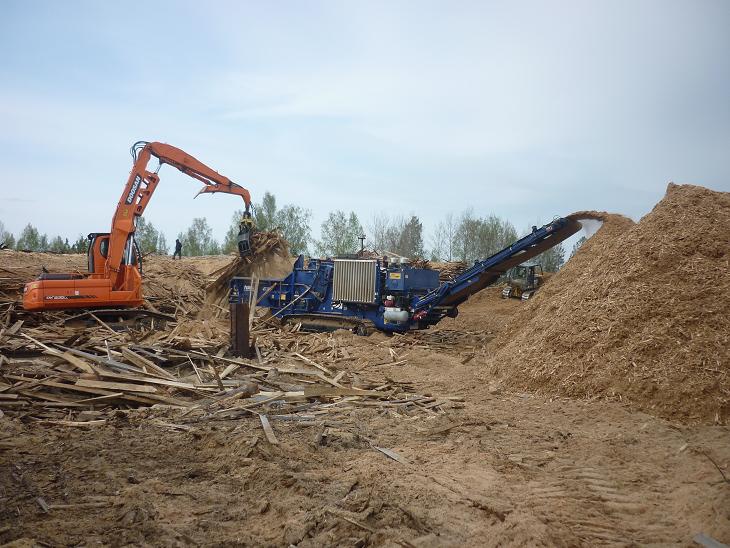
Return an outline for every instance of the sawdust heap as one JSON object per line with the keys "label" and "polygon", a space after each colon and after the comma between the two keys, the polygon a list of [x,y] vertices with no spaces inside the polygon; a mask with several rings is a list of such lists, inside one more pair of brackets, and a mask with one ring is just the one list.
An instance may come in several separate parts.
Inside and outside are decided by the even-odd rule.
{"label": "sawdust heap", "polygon": [[505,377],[505,382],[514,387],[558,395],[618,398],[655,415],[682,420],[726,423],[730,414],[730,229],[730,193],[716,192],[698,186],[669,184],[665,198],[637,224],[619,216],[592,212],[584,216],[604,220],[603,226],[544,288],[518,314],[496,341],[491,370]]}
{"label": "sawdust heap", "polygon": [[439,272],[439,280],[442,282],[451,281],[465,271],[469,265],[465,262],[461,261],[441,262],[422,260],[414,260],[410,263],[413,268],[424,268],[436,270]]}

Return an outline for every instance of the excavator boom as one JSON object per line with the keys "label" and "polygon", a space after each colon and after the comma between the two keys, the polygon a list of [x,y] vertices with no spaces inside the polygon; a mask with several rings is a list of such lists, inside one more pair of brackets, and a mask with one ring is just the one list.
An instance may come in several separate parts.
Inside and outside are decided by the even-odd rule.
{"label": "excavator boom", "polygon": [[[219,192],[241,196],[245,205],[245,215],[250,218],[251,199],[248,190],[215,171],[181,149],[164,143],[139,141],[133,145],[131,151],[134,163],[113,218],[111,235],[105,275],[109,277],[113,287],[118,286],[123,257],[130,236],[135,230],[136,219],[143,214],[159,182],[158,169],[154,172],[148,171],[147,167],[151,158],[156,157],[161,164],[171,165],[183,173],[204,183],[203,187],[197,194]],[[248,238],[250,227],[246,231],[243,224],[238,238]],[[239,253],[244,254],[242,248],[239,244]]]}

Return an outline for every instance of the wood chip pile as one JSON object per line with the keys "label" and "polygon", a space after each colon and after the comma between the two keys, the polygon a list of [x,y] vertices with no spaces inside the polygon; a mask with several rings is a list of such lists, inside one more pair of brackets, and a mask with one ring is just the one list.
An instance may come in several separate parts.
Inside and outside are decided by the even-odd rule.
{"label": "wood chip pile", "polygon": [[716,192],[698,186],[669,184],[666,197],[637,224],[619,216],[593,213],[584,216],[602,219],[605,224],[518,314],[494,342],[499,346],[492,364],[510,385],[551,394],[620,399],[653,414],[676,419],[726,424],[730,414],[730,193]]}
{"label": "wood chip pile", "polygon": [[450,281],[465,271],[468,267],[467,263],[462,261],[446,262],[438,262],[423,260],[416,260],[411,263],[411,266],[418,268],[430,268],[439,272],[439,278],[441,282]]}

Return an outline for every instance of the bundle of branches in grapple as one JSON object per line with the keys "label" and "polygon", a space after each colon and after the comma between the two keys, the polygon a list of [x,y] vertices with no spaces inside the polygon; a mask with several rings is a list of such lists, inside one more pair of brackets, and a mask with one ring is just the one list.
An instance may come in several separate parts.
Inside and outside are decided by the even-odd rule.
{"label": "bundle of branches in grapple", "polygon": [[222,304],[227,301],[230,280],[237,276],[249,276],[260,275],[259,272],[268,260],[276,256],[289,257],[288,244],[279,231],[265,232],[254,232],[251,238],[251,254],[244,257],[237,256],[232,262],[211,274],[211,279],[206,288],[206,297],[203,315],[207,317],[211,315],[209,308],[215,309],[213,316],[218,316],[223,309]]}

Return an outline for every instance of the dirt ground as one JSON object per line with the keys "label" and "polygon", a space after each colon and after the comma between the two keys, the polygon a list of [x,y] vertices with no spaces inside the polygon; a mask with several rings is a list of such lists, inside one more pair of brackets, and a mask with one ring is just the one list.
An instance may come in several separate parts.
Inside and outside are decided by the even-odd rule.
{"label": "dirt ground", "polygon": [[[341,331],[330,336],[348,348],[352,359],[337,364],[367,378],[410,383],[419,393],[462,398],[445,412],[409,414],[391,409],[364,408],[331,414],[314,425],[273,421],[279,445],[269,444],[256,417],[197,422],[178,409],[141,409],[116,412],[106,424],[71,428],[18,420],[7,414],[0,419],[0,541],[16,546],[124,545],[375,546],[693,546],[692,536],[700,532],[730,543],[730,450],[730,429],[719,425],[689,425],[660,419],[615,402],[546,397],[506,390],[499,378],[488,379],[478,364],[492,352],[492,341],[524,303],[499,299],[499,290],[489,289],[464,305],[458,318],[443,322],[436,330],[402,337],[358,337]],[[39,496],[51,507],[45,512],[36,500]]]}

